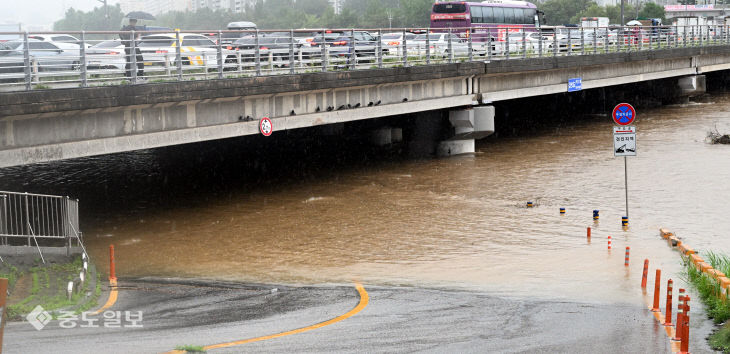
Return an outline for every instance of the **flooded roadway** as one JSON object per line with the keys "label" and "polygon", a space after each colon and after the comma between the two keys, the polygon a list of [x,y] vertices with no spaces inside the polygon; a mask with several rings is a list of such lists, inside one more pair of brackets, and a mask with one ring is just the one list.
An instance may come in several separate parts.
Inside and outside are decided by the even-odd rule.
{"label": "flooded roadway", "polygon": [[[140,152],[1,171],[6,189],[32,191],[62,186],[68,194],[81,196],[85,240],[93,258],[105,260],[109,243],[116,246],[119,276],[177,276],[265,283],[347,283],[355,279],[367,284],[460,288],[521,297],[540,297],[593,302],[633,302],[642,298],[636,290],[644,257],[678,278],[680,258],[658,238],[658,227],[670,227],[694,249],[730,252],[730,240],[723,236],[730,226],[726,205],[730,198],[730,147],[704,143],[707,130],[730,131],[730,95],[714,95],[707,103],[639,110],[637,122],[638,157],[628,159],[631,229],[622,232],[619,221],[624,212],[623,161],[611,154],[612,121],[605,116],[589,115],[555,126],[547,125],[515,134],[491,137],[479,143],[477,155],[445,159],[409,159],[378,152],[361,164],[351,157],[304,156],[306,151],[285,156],[231,148],[200,153],[195,147],[173,148],[166,152]],[[627,272],[622,266],[624,246],[632,246],[632,265]],[[597,225],[591,219],[591,210],[600,208],[601,218]],[[613,235],[614,251],[606,252],[606,236]],[[585,237],[585,227],[595,227],[590,244]],[[309,151],[317,154],[332,152],[320,146]],[[525,209],[525,201],[537,202],[537,208]],[[277,161],[260,161],[271,157],[283,160],[277,168]],[[566,207],[567,215],[559,216],[558,207]],[[318,167],[304,167],[310,161]]]}

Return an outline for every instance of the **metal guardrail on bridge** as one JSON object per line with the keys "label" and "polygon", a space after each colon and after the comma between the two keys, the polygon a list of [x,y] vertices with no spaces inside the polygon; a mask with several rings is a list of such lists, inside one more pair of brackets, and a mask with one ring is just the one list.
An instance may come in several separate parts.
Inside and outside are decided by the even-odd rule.
{"label": "metal guardrail on bridge", "polygon": [[[535,29],[505,26],[489,29],[479,27],[442,29],[420,28],[398,29],[333,29],[273,31],[200,31],[169,32],[157,31],[123,32],[111,31],[63,32],[0,32],[4,35],[17,35],[19,39],[0,43],[0,91],[118,85],[154,82],[234,78],[243,77],[423,65],[469,61],[489,61],[553,56],[588,55],[634,51],[661,50],[669,48],[730,45],[729,26],[721,25],[702,26],[596,27],[549,27]],[[136,41],[121,42],[120,36],[127,38],[142,38]]]}
{"label": "metal guardrail on bridge", "polygon": [[65,197],[48,195],[0,191],[0,245],[24,245],[37,247],[40,253],[39,239],[45,245],[45,241],[53,242],[57,245],[62,243],[69,249],[75,239],[77,246],[83,247],[82,236],[79,227],[78,205],[79,201]]}

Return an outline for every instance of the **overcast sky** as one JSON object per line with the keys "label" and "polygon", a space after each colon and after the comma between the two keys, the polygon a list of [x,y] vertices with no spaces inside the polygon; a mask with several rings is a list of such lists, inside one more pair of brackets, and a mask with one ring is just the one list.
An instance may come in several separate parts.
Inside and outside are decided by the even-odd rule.
{"label": "overcast sky", "polygon": [[[0,24],[13,23],[21,23],[23,26],[34,27],[42,26],[50,28],[53,22],[63,17],[65,9],[72,7],[79,10],[88,11],[103,4],[96,0],[0,0]],[[119,0],[108,0],[108,4],[115,4]]]}

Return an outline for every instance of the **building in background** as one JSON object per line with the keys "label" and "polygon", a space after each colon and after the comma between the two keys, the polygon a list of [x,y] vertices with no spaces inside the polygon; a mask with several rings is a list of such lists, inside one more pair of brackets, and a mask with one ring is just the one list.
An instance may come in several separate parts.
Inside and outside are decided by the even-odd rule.
{"label": "building in background", "polygon": [[[184,11],[191,10],[191,0],[121,0],[119,2],[122,12],[127,13],[133,11],[144,11],[155,15],[159,15],[165,12],[172,11]],[[194,2],[199,0],[192,0]]]}
{"label": "building in background", "polygon": [[254,5],[256,2],[256,0],[192,0],[191,5],[191,10],[196,11],[203,8],[209,8],[213,10],[227,10],[233,12],[241,13],[245,11],[245,7],[248,5]]}
{"label": "building in background", "polygon": [[330,3],[334,10],[335,14],[339,14],[338,15],[341,13],[344,1],[345,0],[329,0]]}
{"label": "building in background", "polygon": [[[257,0],[190,0],[190,11],[196,11],[203,8],[209,8],[213,10],[227,10],[238,13],[241,13],[245,11],[246,6],[254,6]],[[335,13],[340,15],[345,0],[328,0],[333,8]],[[149,0],[152,1],[156,0]]]}
{"label": "building in background", "polygon": [[[158,15],[170,11],[197,11],[204,8],[208,8],[212,10],[225,10],[238,13],[244,13],[246,6],[253,6],[257,0],[119,0],[120,7],[125,14],[131,11],[143,11],[148,12],[154,15]],[[328,0],[333,8],[336,14],[340,14],[342,10],[345,0]]]}

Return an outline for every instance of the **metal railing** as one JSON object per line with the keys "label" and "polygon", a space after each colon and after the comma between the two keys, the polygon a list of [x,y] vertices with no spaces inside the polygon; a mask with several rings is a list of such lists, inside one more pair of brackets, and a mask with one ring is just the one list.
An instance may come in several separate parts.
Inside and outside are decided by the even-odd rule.
{"label": "metal railing", "polygon": [[21,245],[34,246],[39,248],[41,244],[46,245],[62,244],[69,249],[75,240],[77,244],[83,248],[82,235],[79,231],[78,201],[67,197],[25,193],[8,192],[0,191],[0,245]]}
{"label": "metal railing", "polygon": [[729,26],[721,25],[700,26],[564,27],[526,28],[522,27],[468,28],[355,29],[263,31],[192,31],[174,32],[154,31],[110,32],[97,31],[79,32],[0,32],[4,35],[17,35],[17,39],[0,43],[0,91],[118,85],[154,82],[216,79],[351,70],[473,61],[510,60],[538,57],[580,55],[598,55],[609,53],[705,46],[730,45]]}

